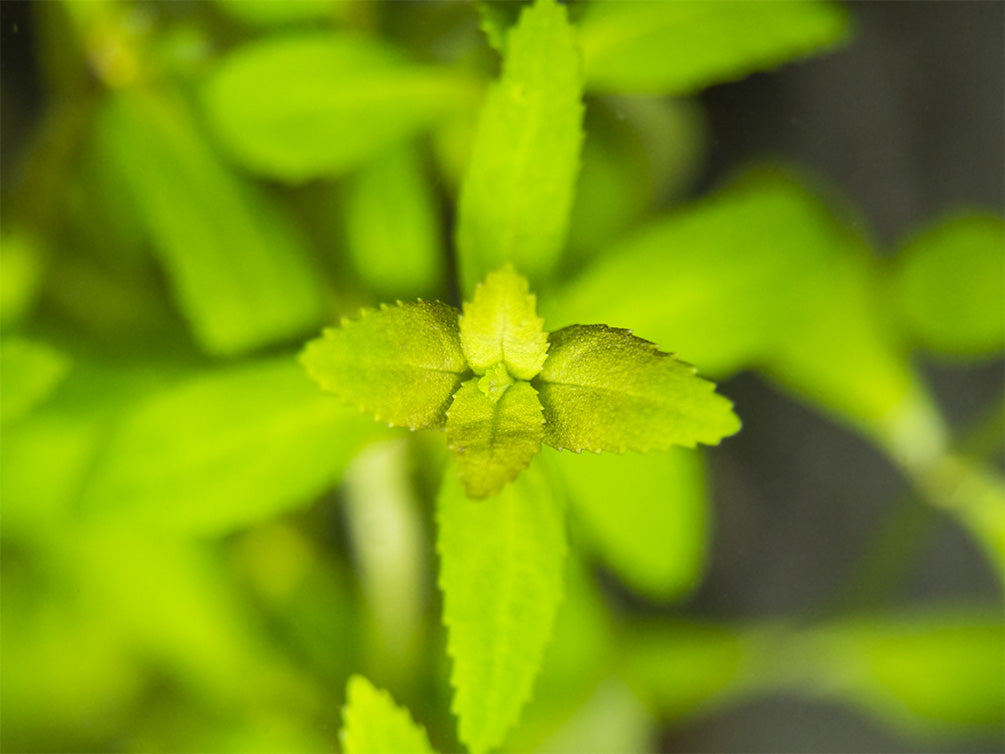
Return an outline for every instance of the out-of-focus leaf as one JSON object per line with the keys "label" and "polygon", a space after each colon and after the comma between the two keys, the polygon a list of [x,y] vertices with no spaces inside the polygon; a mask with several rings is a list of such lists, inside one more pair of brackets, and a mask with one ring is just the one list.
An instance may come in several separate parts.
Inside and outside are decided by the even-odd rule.
{"label": "out-of-focus leaf", "polygon": [[561,472],[575,514],[585,527],[588,539],[605,563],[619,575],[627,585],[653,600],[667,600],[687,592],[696,586],[704,570],[707,541],[708,506],[706,500],[704,465],[700,453],[673,448],[667,453],[585,456],[563,452],[550,454],[552,461]]}
{"label": "out-of-focus leaf", "polygon": [[893,293],[904,328],[912,341],[933,351],[963,356],[979,356],[1000,353],[1005,345],[1005,225],[1001,218],[986,216],[956,216],[948,219],[922,233],[901,250],[893,274]]}
{"label": "out-of-focus leaf", "polygon": [[551,636],[562,591],[562,577],[566,546],[563,505],[542,470],[531,467],[496,497],[486,501],[472,501],[449,470],[440,493],[437,516],[439,531],[437,548],[441,559],[439,583],[444,595],[444,622],[448,630],[448,653],[453,659],[452,684],[455,690],[453,710],[459,719],[459,737],[473,754],[481,754],[500,745],[530,696],[546,645]]}
{"label": "out-of-focus leaf", "polygon": [[243,165],[262,174],[293,182],[339,173],[360,164],[387,148],[469,104],[473,85],[450,70],[415,64],[377,40],[342,32],[313,32],[296,35],[270,37],[238,49],[222,62],[207,84],[204,100],[209,121],[222,145]]}
{"label": "out-of-focus leaf", "polygon": [[653,718],[635,693],[620,680],[610,679],[598,685],[594,693],[537,751],[552,754],[622,754],[627,751],[637,752],[651,751],[655,724]]}
{"label": "out-of-focus leaf", "polygon": [[808,638],[815,646],[821,666],[818,676],[822,689],[880,716],[884,720],[917,734],[940,735],[970,731],[996,737],[1000,742],[1005,723],[1005,633],[1000,610],[987,611],[961,610],[865,618],[834,623],[817,628]]}
{"label": "out-of-focus leaf", "polygon": [[241,182],[221,164],[181,105],[151,91],[129,90],[111,96],[101,114],[97,133],[107,156],[109,167],[130,191],[172,285],[179,306],[202,347],[215,354],[230,354],[272,343],[308,329],[322,318],[322,301],[317,272],[291,223],[249,185]]}
{"label": "out-of-focus leaf", "polygon": [[349,3],[332,0],[284,0],[280,2],[273,0],[215,0],[215,4],[223,11],[237,20],[255,26],[270,27],[331,20],[343,14]]}
{"label": "out-of-focus leaf", "polygon": [[483,391],[481,384],[493,378],[491,373],[485,377],[472,379],[462,385],[455,395],[448,412],[446,427],[447,441],[457,463],[459,476],[470,498],[479,499],[495,495],[528,466],[541,447],[544,420],[536,392],[528,382],[518,381],[504,386],[500,396],[494,396],[491,387]]}
{"label": "out-of-focus leaf", "polygon": [[440,287],[443,266],[442,235],[432,188],[417,149],[403,145],[390,149],[364,164],[350,180],[345,200],[346,226],[348,249],[360,278],[381,296],[434,294]]}
{"label": "out-of-focus leaf", "polygon": [[508,34],[511,27],[516,24],[520,14],[527,3],[526,0],[477,0],[476,5],[479,15],[479,25],[491,47],[500,53],[504,53]]}
{"label": "out-of-focus leaf", "polygon": [[539,0],[524,12],[508,36],[501,79],[491,87],[481,114],[469,167],[461,188],[456,239],[463,292],[467,293],[490,272],[511,261],[533,281],[553,269],[564,244],[582,142],[582,82],[580,56],[563,6],[551,0]]}
{"label": "out-of-focus leaf", "polygon": [[781,3],[742,0],[651,2],[643,0],[594,0],[587,5],[580,23],[580,38],[589,88],[607,92],[670,93],[690,93],[715,83],[737,80],[755,71],[774,68],[787,61],[830,47],[845,35],[848,12],[836,4],[814,0]]}
{"label": "out-of-focus leaf", "polygon": [[397,705],[386,691],[376,689],[368,680],[357,674],[349,679],[347,687],[347,701],[342,711],[343,723],[339,736],[343,751],[347,754],[401,754],[405,753],[424,754],[434,752],[424,729],[413,721],[407,709]]}
{"label": "out-of-focus leaf", "polygon": [[627,451],[665,450],[674,445],[694,447],[696,443],[714,444],[739,430],[740,424],[729,400],[715,392],[715,385],[698,377],[695,368],[660,350],[654,344],[634,336],[629,331],[598,325],[574,325],[550,334],[550,350],[543,369],[536,379],[546,423],[544,441],[558,449],[622,452]]}
{"label": "out-of-focus leaf", "polygon": [[293,358],[286,356],[197,376],[154,393],[127,412],[91,474],[82,505],[89,518],[138,524],[187,533],[213,533],[230,531],[307,504],[340,475],[345,464],[372,433],[373,423],[315,390]]}
{"label": "out-of-focus leaf", "polygon": [[7,328],[21,319],[30,309],[40,282],[42,269],[42,261],[37,244],[30,234],[12,229],[6,229],[0,237],[0,266],[3,270],[0,280],[0,327]]}
{"label": "out-of-focus leaf", "polygon": [[461,344],[469,365],[476,374],[484,374],[491,367],[502,363],[513,378],[529,380],[539,373],[547,355],[548,341],[543,320],[536,315],[536,297],[529,292],[528,283],[509,264],[501,269],[489,274],[484,281],[476,286],[472,300],[463,305],[463,313],[459,321]]}
{"label": "out-of-focus leaf", "polygon": [[7,423],[27,414],[37,405],[46,399],[66,375],[70,367],[68,356],[45,344],[20,338],[6,338],[0,344],[0,373],[3,387],[0,393],[0,421]]}
{"label": "out-of-focus leaf", "polygon": [[414,429],[441,426],[445,419],[450,399],[468,372],[459,337],[457,310],[441,302],[420,302],[383,307],[378,310],[364,310],[358,320],[346,320],[337,328],[326,328],[321,338],[310,341],[301,355],[301,361],[310,376],[324,389],[393,426],[406,426]]}

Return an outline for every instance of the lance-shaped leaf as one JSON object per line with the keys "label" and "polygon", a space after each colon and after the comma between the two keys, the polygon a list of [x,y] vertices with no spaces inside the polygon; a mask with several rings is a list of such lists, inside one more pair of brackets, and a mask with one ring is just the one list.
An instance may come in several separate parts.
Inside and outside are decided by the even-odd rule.
{"label": "lance-shaped leaf", "polygon": [[413,754],[424,754],[433,752],[425,730],[413,721],[407,709],[396,704],[387,692],[376,688],[364,677],[355,674],[349,680],[347,687],[347,701],[342,711],[343,726],[338,735],[344,754],[399,754],[406,752]]}
{"label": "lance-shaped leaf", "polygon": [[456,310],[442,303],[418,301],[382,307],[378,310],[364,310],[358,320],[344,320],[340,327],[324,329],[323,336],[310,342],[300,356],[307,373],[325,390],[331,392],[393,426],[406,426],[413,429],[442,426],[451,397],[461,383],[467,368],[460,344]]}
{"label": "lance-shaped leaf", "polygon": [[543,321],[536,313],[536,297],[530,293],[527,282],[509,264],[488,275],[485,281],[477,285],[472,302],[464,304],[462,317],[459,324],[462,349],[472,370],[477,374],[485,374],[490,367],[502,363],[513,377],[526,380],[532,379],[541,369],[547,354],[548,344]]}
{"label": "lance-shaped leaf", "polygon": [[535,390],[528,382],[511,382],[503,369],[497,367],[483,377],[470,379],[458,390],[448,412],[446,424],[447,442],[457,462],[460,477],[469,497],[479,499],[496,494],[530,464],[531,459],[540,449],[544,431],[542,409]]}
{"label": "lance-shaped leaf", "polygon": [[481,114],[467,174],[461,187],[457,231],[458,258],[464,292],[469,294],[475,283],[505,262],[514,261],[533,278],[551,271],[563,246],[577,173],[582,135],[582,79],[580,57],[565,7],[551,0],[540,0],[523,11],[517,25],[507,34],[502,76],[489,93]]}
{"label": "lance-shaped leaf", "polygon": [[439,583],[444,595],[444,621],[448,631],[448,652],[453,659],[452,683],[455,693],[452,707],[459,720],[459,738],[473,754],[480,754],[500,745],[531,694],[533,682],[542,662],[544,649],[552,633],[561,596],[566,546],[563,506],[540,466],[530,468],[489,503],[472,501],[448,471],[438,502],[438,551],[441,559]]}
{"label": "lance-shaped leaf", "polygon": [[550,354],[536,381],[546,422],[544,442],[560,449],[621,452],[666,449],[673,445],[692,447],[697,443],[717,444],[722,437],[735,433],[741,426],[730,401],[714,392],[715,385],[698,377],[695,368],[658,349],[655,344],[632,335],[630,331],[599,325],[574,325],[550,334]]}

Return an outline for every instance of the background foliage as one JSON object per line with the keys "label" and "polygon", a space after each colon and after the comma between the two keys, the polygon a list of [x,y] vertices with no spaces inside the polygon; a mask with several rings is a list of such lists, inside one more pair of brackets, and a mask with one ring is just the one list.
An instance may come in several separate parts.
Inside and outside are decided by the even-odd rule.
{"label": "background foliage", "polygon": [[[458,305],[485,271],[511,259],[528,275],[549,328],[593,322],[629,328],[700,367],[735,402],[745,430],[713,451],[586,457],[544,449],[530,487],[569,508],[563,597],[528,704],[500,729],[506,751],[778,750],[982,750],[1003,745],[1005,506],[1002,478],[1001,358],[1005,312],[1002,194],[1001,6],[932,10],[818,3],[570,3],[574,40],[543,40],[499,75],[520,4],[218,1],[199,3],[97,2],[3,3],[3,224],[0,250],[2,577],[0,708],[3,750],[319,751],[426,746],[459,749],[438,577],[436,501],[447,453],[443,435],[390,430],[317,391],[294,356],[326,324],[384,301],[422,297]],[[527,95],[559,135],[518,140],[503,91]],[[572,197],[555,178],[576,162],[578,131],[561,96],[580,84],[586,89],[581,165]],[[478,520],[440,532],[440,551],[478,559]],[[934,57],[930,100],[898,86],[897,75]],[[556,64],[582,56],[582,79],[542,77],[537,64],[553,52]],[[454,227],[457,204],[487,208],[488,228]],[[567,534],[530,526],[525,546],[551,552]],[[517,526],[552,515],[514,495]],[[470,164],[494,179],[460,188]],[[538,158],[522,165],[499,159],[511,147]],[[529,237],[497,233],[533,216]],[[461,496],[447,483],[439,514]],[[944,144],[987,144],[981,154]],[[882,120],[892,111],[909,137]],[[924,130],[937,115],[951,127]],[[935,44],[924,30],[949,29]],[[497,247],[474,243],[496,232]],[[889,25],[912,34],[882,37]]]}

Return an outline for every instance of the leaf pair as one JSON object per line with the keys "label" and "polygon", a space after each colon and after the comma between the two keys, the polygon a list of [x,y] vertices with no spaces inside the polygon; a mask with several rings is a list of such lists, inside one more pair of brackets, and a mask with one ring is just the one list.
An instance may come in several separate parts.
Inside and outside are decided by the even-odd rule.
{"label": "leaf pair", "polygon": [[364,311],[359,318],[325,330],[322,337],[309,343],[300,360],[320,386],[393,426],[444,428],[467,494],[474,499],[494,495],[528,466],[543,442],[559,449],[609,451],[668,449],[672,445],[714,444],[740,427],[729,401],[714,392],[714,385],[695,376],[695,369],[627,331],[600,325],[576,325],[547,334],[526,281],[509,265],[487,276],[461,314],[448,305],[421,301]]}

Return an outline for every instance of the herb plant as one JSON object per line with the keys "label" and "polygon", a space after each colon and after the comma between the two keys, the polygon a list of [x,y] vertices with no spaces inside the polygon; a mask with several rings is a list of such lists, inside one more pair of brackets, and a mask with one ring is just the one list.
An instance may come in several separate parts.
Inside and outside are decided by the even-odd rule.
{"label": "herb plant", "polygon": [[[690,601],[725,542],[712,538],[712,481],[732,530],[780,525],[745,503],[737,470],[711,464],[759,423],[725,381],[745,371],[847,432],[900,473],[911,504],[957,534],[998,593],[1005,570],[1005,485],[991,460],[1002,439],[966,443],[918,368],[923,359],[1000,360],[1005,336],[1002,218],[981,210],[935,219],[882,259],[856,219],[797,170],[759,165],[695,197],[704,147],[695,93],[834,48],[849,36],[854,8],[827,2],[637,2],[633,0],[431,3],[227,0],[192,4],[70,0],[29,6],[50,108],[23,148],[23,180],[5,179],[0,317],[3,592],[0,676],[4,750],[467,752],[655,751],[667,732],[751,701],[785,694],[843,706],[917,748],[993,746],[1004,730],[1005,649],[1000,595],[903,608],[890,599],[794,614],[702,620]],[[893,524],[851,586],[868,592],[876,562],[912,561]]]}

